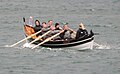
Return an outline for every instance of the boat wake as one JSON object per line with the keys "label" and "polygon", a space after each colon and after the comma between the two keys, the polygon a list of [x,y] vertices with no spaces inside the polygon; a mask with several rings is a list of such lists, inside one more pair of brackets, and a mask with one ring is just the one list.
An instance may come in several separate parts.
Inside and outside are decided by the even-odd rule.
{"label": "boat wake", "polygon": [[26,42],[25,45],[24,43],[22,47],[29,48],[31,48],[35,46],[34,44],[30,44]]}
{"label": "boat wake", "polygon": [[11,45],[5,45],[0,47],[7,48],[12,48],[23,49],[20,47],[11,47]]}
{"label": "boat wake", "polygon": [[93,49],[110,49],[110,46],[108,44],[104,44],[103,46],[103,44],[99,44],[95,42],[94,41],[94,45]]}

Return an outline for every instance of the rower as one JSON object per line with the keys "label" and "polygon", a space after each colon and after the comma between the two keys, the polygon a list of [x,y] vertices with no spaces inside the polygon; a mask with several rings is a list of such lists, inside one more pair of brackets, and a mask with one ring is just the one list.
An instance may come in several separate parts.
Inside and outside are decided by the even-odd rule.
{"label": "rower", "polygon": [[73,33],[73,29],[72,31],[68,26],[68,23],[66,23],[63,27],[64,32],[60,34],[60,37],[63,39],[71,39],[71,34]]}
{"label": "rower", "polygon": [[47,27],[50,28],[53,24],[53,20],[49,20],[47,24]]}
{"label": "rower", "polygon": [[[37,32],[41,30],[42,29],[42,25],[41,27],[39,20],[36,20],[35,23],[34,31]],[[36,35],[38,36],[42,34],[40,33],[38,34]]]}
{"label": "rower", "polygon": [[88,33],[84,25],[82,24],[84,23],[80,23],[79,28],[77,31],[76,35],[76,39],[79,39],[84,37],[88,35]]}
{"label": "rower", "polygon": [[51,29],[49,27],[48,29],[46,22],[43,22],[42,25],[42,32],[43,34]]}
{"label": "rower", "polygon": [[55,23],[55,30],[63,30],[60,26],[60,24],[59,23]]}
{"label": "rower", "polygon": [[[42,22],[42,33],[41,31],[42,35],[46,33],[46,32],[50,30],[50,28],[48,28],[46,22]],[[42,39],[44,39],[42,40],[46,39],[47,36],[44,36]]]}
{"label": "rower", "polygon": [[[47,27],[44,28],[44,24],[45,26],[44,22],[43,25],[41,26],[43,26],[42,30],[44,31],[46,29],[47,31],[50,30],[52,31],[47,35],[45,35],[47,36],[43,38],[46,39],[44,38],[50,37],[58,33],[60,32],[58,31],[64,30],[59,26],[60,24],[59,23],[55,23],[55,26],[51,25],[54,23],[52,22],[54,21],[50,20],[48,22],[48,27],[46,28]],[[62,39],[60,37],[60,36],[58,36],[53,39],[54,40]],[[44,33],[45,33],[46,32],[44,32]]]}
{"label": "rower", "polygon": [[[52,36],[64,30],[55,30],[57,29],[53,26],[51,26],[50,29],[51,32],[47,35],[46,34],[47,38]],[[61,40],[61,37],[59,35],[57,36],[52,39],[53,41],[60,40]]]}

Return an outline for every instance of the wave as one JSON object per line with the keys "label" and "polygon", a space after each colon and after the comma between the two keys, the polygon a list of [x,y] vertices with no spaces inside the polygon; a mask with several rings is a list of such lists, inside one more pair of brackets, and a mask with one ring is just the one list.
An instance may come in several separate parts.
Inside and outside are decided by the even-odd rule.
{"label": "wave", "polygon": [[109,45],[107,44],[99,44],[95,42],[94,43],[94,48],[92,49],[111,49]]}

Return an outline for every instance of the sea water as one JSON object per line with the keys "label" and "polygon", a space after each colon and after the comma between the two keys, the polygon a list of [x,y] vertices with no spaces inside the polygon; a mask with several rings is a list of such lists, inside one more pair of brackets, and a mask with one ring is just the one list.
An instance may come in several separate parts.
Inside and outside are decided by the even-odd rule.
{"label": "sea water", "polygon": [[[120,74],[120,21],[120,0],[0,0],[0,74]],[[22,17],[26,17],[26,23],[29,23],[29,16],[33,16],[34,20],[34,22],[37,18],[41,23],[45,21],[46,22],[51,19],[55,22],[54,23],[58,22],[63,23],[69,22],[69,27],[76,31],[78,29],[78,25],[82,22],[84,24],[88,31],[92,29],[94,33],[99,33],[99,35],[95,35],[95,39],[94,48],[93,50],[88,50],[76,51],[78,50],[63,48],[65,49],[60,49],[42,48],[44,47],[37,48],[33,50],[29,48],[22,48],[22,47],[26,42],[26,41],[17,45],[14,47],[10,47],[8,46],[24,38],[23,23]],[[63,24],[60,25],[63,26]]]}

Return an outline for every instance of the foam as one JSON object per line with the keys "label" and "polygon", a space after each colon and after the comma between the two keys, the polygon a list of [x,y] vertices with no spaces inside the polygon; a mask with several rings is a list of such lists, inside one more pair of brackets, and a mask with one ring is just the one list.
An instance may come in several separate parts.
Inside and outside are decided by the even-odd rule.
{"label": "foam", "polygon": [[94,43],[94,49],[110,49],[110,46],[107,44],[99,44],[95,42]]}

